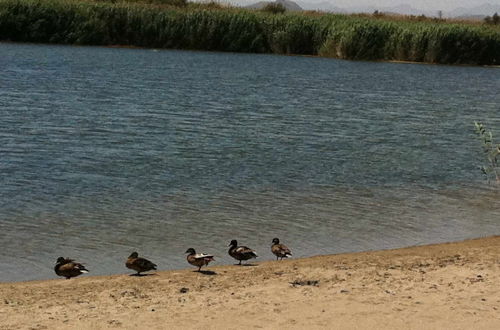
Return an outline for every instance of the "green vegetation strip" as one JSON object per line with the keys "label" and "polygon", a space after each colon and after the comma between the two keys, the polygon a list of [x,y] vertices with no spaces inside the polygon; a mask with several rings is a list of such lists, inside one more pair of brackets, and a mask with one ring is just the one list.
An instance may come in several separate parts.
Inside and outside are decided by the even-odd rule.
{"label": "green vegetation strip", "polygon": [[296,13],[274,14],[270,12],[187,4],[182,0],[164,0],[164,4],[141,1],[127,2],[123,0],[110,2],[67,0],[0,0],[0,40],[8,41],[88,45],[118,45],[143,47],[265,53],[315,55],[356,60],[392,60],[455,64],[500,65],[500,28],[490,25],[452,23],[427,20],[423,21],[314,13]]}

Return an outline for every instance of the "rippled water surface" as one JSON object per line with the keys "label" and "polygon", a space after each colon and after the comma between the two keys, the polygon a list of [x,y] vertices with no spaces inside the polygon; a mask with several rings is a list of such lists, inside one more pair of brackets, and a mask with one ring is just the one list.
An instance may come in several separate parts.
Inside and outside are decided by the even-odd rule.
{"label": "rippled water surface", "polygon": [[500,69],[492,68],[353,62],[316,58],[239,54],[7,44],[0,45],[0,267],[0,281],[55,278],[52,267],[57,256],[69,256],[84,262],[93,274],[125,273],[124,260],[134,249],[155,261],[160,269],[187,268],[183,252],[190,247],[216,254],[217,264],[231,263],[226,246],[232,238],[257,250],[261,260],[273,258],[269,249],[272,237],[279,237],[299,256],[398,247],[500,234],[500,192],[487,185],[477,167],[482,163],[480,146],[473,132],[473,120],[484,121],[500,138]]}

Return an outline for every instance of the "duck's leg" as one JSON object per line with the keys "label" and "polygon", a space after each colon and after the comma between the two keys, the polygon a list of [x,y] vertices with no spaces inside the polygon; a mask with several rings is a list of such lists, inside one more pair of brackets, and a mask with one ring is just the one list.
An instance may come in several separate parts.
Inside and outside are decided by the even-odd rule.
{"label": "duck's leg", "polygon": [[198,272],[201,272],[201,267],[203,266],[199,266]]}
{"label": "duck's leg", "polygon": [[241,264],[242,260],[240,260],[238,265],[242,265],[242,262]]}

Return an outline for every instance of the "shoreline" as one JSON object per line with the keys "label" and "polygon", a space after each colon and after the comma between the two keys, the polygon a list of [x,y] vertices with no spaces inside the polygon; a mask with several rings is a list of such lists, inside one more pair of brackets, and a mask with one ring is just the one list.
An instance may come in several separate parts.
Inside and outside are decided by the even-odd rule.
{"label": "shoreline", "polygon": [[135,277],[128,274],[101,276],[84,275],[69,280],[57,279],[0,283],[0,316],[0,329],[67,329],[124,328],[180,329],[205,327],[210,329],[225,328],[235,329],[257,327],[269,329],[285,328],[294,329],[349,328],[420,329],[495,329],[500,327],[500,235],[463,241],[410,247],[397,249],[315,256],[301,259],[256,262],[249,266],[226,265],[203,268],[205,272],[199,273],[193,268],[155,272],[148,276]]}
{"label": "shoreline", "polygon": [[[391,248],[367,250],[344,252],[332,254],[324,254],[312,255],[304,257],[290,257],[287,259],[283,259],[282,261],[305,261],[316,258],[331,258],[345,256],[353,256],[359,254],[381,253],[393,251],[403,251],[408,249],[413,250],[420,248],[438,246],[494,238],[498,237],[500,240],[500,235],[494,235],[492,236],[487,236],[463,239],[454,241],[446,241],[435,243],[413,245]],[[4,281],[0,281],[0,291],[2,286],[2,285],[17,284],[42,283],[54,281],[58,281],[65,278],[57,276],[52,270],[52,276],[49,278],[34,279],[14,281],[10,280]],[[73,278],[72,280],[85,278],[100,279],[104,278],[108,279],[117,277],[130,276],[135,272],[131,270],[126,271],[124,267],[124,272],[116,273],[93,275],[92,271]],[[161,269],[144,273],[148,276],[155,274],[161,274],[168,275],[168,273],[188,272],[195,270],[195,266],[189,266],[186,261],[186,267],[181,268]],[[267,259],[263,260],[258,258],[256,259],[251,259],[247,261],[243,261],[243,264],[247,263],[256,266],[275,262],[275,259]],[[217,259],[215,263],[211,263],[208,267],[203,266],[201,270],[209,270],[213,268],[221,268],[237,266],[236,264],[219,264]],[[89,263],[82,263],[87,267]],[[53,268],[54,265],[48,265]]]}

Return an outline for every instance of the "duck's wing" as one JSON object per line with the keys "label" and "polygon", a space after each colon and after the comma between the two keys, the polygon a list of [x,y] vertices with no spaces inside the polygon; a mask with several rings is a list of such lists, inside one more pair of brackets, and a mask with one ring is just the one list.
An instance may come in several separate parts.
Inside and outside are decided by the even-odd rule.
{"label": "duck's wing", "polygon": [[83,264],[79,263],[75,263],[75,269],[77,269],[83,273],[87,273],[90,271],[88,270],[87,270]]}
{"label": "duck's wing", "polygon": [[253,250],[245,246],[240,246],[236,248],[235,252],[239,254],[249,254],[257,256],[256,252]]}
{"label": "duck's wing", "polygon": [[144,258],[138,258],[134,260],[134,264],[139,267],[143,269],[151,269],[156,270],[156,267],[157,265],[148,260]]}
{"label": "duck's wing", "polygon": [[60,266],[59,269],[62,272],[75,271],[79,271],[82,273],[87,273],[89,272],[82,264],[71,261]]}
{"label": "duck's wing", "polygon": [[292,255],[291,251],[287,246],[283,244],[279,244],[279,249],[281,252],[281,253],[285,254]]}
{"label": "duck's wing", "polygon": [[214,256],[212,255],[201,253],[197,253],[199,254],[195,254],[194,257],[196,259],[214,258]]}

